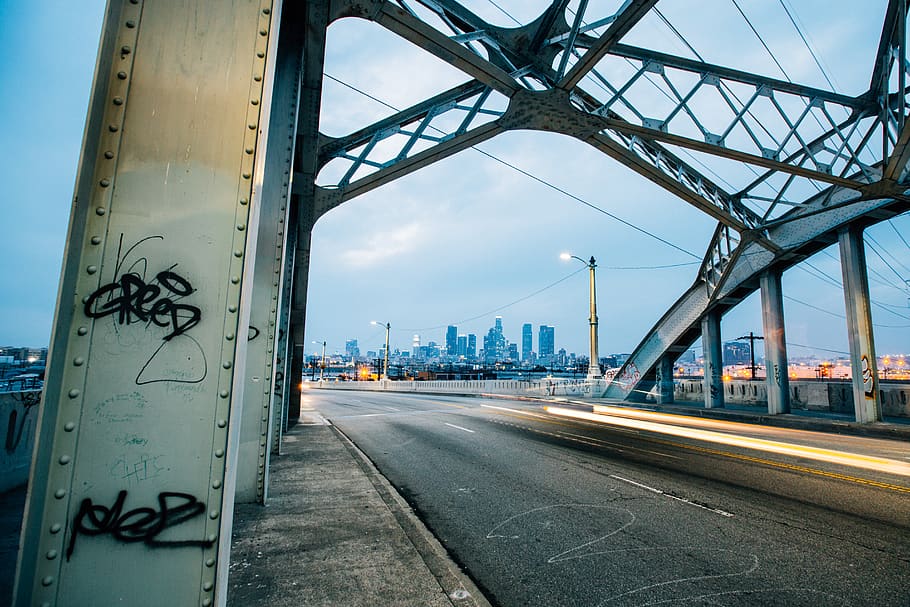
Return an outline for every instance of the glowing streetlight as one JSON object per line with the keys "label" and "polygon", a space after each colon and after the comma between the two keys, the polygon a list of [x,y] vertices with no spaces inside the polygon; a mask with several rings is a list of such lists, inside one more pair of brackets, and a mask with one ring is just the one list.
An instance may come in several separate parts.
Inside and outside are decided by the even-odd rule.
{"label": "glowing streetlight", "polygon": [[[390,323],[386,322],[384,326],[386,330],[385,349],[384,364],[382,380],[388,379],[389,351],[389,341]],[[381,326],[383,324],[376,321],[371,321],[371,324]]]}
{"label": "glowing streetlight", "polygon": [[317,345],[321,343],[323,348],[322,355],[322,362],[320,372],[320,382],[322,382],[324,378],[324,372],[326,365],[326,341],[319,342],[317,341],[313,341],[311,342]]}
{"label": "glowing streetlight", "polygon": [[559,256],[564,260],[576,259],[589,267],[590,287],[590,315],[589,319],[590,333],[590,355],[589,366],[587,376],[588,379],[598,379],[601,377],[598,352],[598,320],[596,310],[595,270],[596,266],[595,258],[592,255],[589,261],[568,253],[563,253]]}

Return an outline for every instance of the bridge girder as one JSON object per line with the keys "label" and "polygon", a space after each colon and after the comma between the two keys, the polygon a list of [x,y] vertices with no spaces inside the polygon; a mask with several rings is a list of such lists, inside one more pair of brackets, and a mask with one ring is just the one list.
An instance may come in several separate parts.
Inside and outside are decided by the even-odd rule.
{"label": "bridge girder", "polygon": [[[850,221],[863,221],[872,210],[904,208],[909,200],[910,128],[907,124],[906,0],[890,0],[868,91],[854,96],[625,44],[622,38],[656,6],[656,0],[628,0],[615,14],[587,16],[587,2],[582,2],[572,19],[567,19],[568,0],[556,0],[535,20],[513,29],[491,25],[454,0],[418,0],[412,4],[443,25],[434,27],[406,2],[334,0],[330,19],[357,17],[372,20],[469,75],[471,80],[342,138],[318,135],[317,173],[331,163],[343,166],[314,190],[314,218],[363,193],[510,130],[538,130],[566,134],[587,143],[719,221],[693,285],[646,336],[635,352],[655,352],[628,364],[638,367],[638,377],[650,377],[661,355],[689,345],[698,320],[709,310],[729,306],[757,286],[757,274],[771,266],[786,267],[827,242],[832,230]],[[673,149],[753,166],[754,179],[729,192],[685,161]],[[661,112],[649,115],[637,108],[632,94],[642,87],[656,87],[668,101]],[[727,112],[722,121],[700,114],[707,95]],[[638,382],[611,385],[608,394],[639,389]],[[610,63],[632,65],[622,78],[610,69]],[[684,327],[666,333],[668,325]]]}

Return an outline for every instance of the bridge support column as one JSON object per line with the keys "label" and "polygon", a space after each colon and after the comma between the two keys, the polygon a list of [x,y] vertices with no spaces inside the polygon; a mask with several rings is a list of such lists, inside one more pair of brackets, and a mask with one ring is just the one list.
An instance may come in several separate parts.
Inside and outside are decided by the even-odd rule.
{"label": "bridge support column", "polygon": [[14,603],[17,607],[100,605],[224,605],[226,596],[253,267],[268,127],[271,81],[281,9],[281,0],[230,2],[226,0],[108,0],[72,209],[18,565]]}
{"label": "bridge support column", "polygon": [[724,408],[723,366],[720,319],[720,313],[712,311],[707,313],[702,320],[702,340],[705,365],[704,372],[704,382],[705,408]]}
{"label": "bridge support column", "polygon": [[272,442],[272,455],[281,454],[282,435],[287,431],[288,409],[291,390],[291,379],[290,364],[291,352],[289,347],[290,339],[290,316],[293,288],[293,276],[296,253],[297,232],[296,219],[296,202],[292,197],[287,226],[287,237],[282,275],[282,287],[277,334],[276,359],[274,386]]}
{"label": "bridge support column", "polygon": [[780,272],[771,270],[763,272],[760,278],[761,299],[763,324],[768,414],[790,413],[790,405],[788,359],[786,345],[781,276]]}
{"label": "bridge support column", "polygon": [[259,230],[254,265],[244,398],[237,475],[236,502],[266,504],[268,494],[268,479],[273,417],[281,414],[281,399],[273,397],[276,378],[276,351],[280,305],[284,287],[282,280],[286,250],[290,187],[299,92],[301,42],[299,17],[293,7],[288,7],[284,14],[275,67],[272,106],[262,110],[269,110],[268,144],[265,157],[265,173],[261,181]]}
{"label": "bridge support column", "polygon": [[674,402],[674,389],[673,372],[676,355],[667,353],[661,357],[655,370],[656,374],[656,382],[657,404],[670,404]]}
{"label": "bridge support column", "polygon": [[882,415],[878,387],[878,378],[873,333],[867,269],[862,232],[861,228],[847,228],[839,231],[839,243],[843,277],[849,345],[851,356],[852,379],[856,421],[862,423],[881,421]]}
{"label": "bridge support column", "polygon": [[310,243],[312,226],[308,226],[305,232],[298,230],[298,241],[295,257],[294,282],[290,318],[290,385],[288,409],[288,423],[296,423],[300,416],[301,408],[301,386],[306,354],[305,329],[306,302],[308,279]]}

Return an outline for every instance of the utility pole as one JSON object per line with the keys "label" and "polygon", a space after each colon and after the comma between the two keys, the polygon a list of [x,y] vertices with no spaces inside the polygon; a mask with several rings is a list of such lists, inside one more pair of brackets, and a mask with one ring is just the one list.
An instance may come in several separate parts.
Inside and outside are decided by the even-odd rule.
{"label": "utility pole", "polygon": [[750,333],[746,336],[742,336],[735,339],[740,340],[749,340],[750,344],[751,373],[751,380],[756,379],[755,349],[754,344],[755,340],[763,340],[765,337],[754,335],[754,333],[750,331]]}

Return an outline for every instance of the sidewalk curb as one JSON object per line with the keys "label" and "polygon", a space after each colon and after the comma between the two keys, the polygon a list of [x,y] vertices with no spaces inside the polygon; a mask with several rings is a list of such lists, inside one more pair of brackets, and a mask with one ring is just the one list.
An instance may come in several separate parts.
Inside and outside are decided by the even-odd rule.
{"label": "sidewalk curb", "polygon": [[369,479],[413,546],[437,581],[454,607],[493,607],[472,580],[452,559],[444,547],[417,516],[411,507],[368,458],[347,435],[332,423],[332,429],[342,441],[357,463]]}

